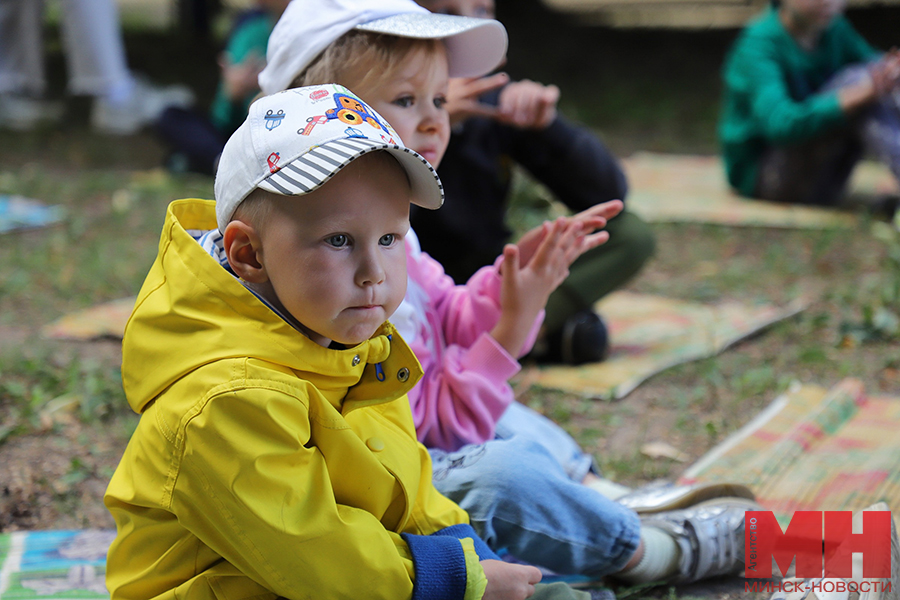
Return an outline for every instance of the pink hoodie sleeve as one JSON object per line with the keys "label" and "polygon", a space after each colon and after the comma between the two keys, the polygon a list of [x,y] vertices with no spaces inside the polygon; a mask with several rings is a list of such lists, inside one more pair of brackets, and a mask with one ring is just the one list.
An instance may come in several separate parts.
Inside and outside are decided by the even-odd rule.
{"label": "pink hoodie sleeve", "polygon": [[[426,373],[420,383],[408,393],[419,438],[426,446],[452,451],[468,443],[481,443],[493,438],[496,422],[514,398],[508,379],[520,370],[520,364],[489,334],[500,318],[500,278],[496,264],[482,268],[464,285],[456,285],[444,272],[440,264],[425,253],[409,256],[409,278],[423,290],[427,298],[426,315],[422,316],[426,331],[410,343]],[[542,312],[536,320],[523,349],[523,355],[531,349],[543,318]]]}

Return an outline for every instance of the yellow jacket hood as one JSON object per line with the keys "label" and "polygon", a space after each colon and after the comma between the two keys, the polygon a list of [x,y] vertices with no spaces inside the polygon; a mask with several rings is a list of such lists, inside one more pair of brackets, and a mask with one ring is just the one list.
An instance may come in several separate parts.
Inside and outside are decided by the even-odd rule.
{"label": "yellow jacket hood", "polygon": [[[345,408],[356,407],[355,398],[365,398],[363,404],[374,404],[396,398],[397,390],[391,389],[391,397],[381,397],[383,387],[374,388],[376,374],[373,365],[384,361],[391,352],[392,325],[383,326],[373,338],[355,347],[337,351],[319,346],[294,329],[230,274],[196,242],[188,231],[216,229],[215,205],[213,201],[188,199],[172,202],[168,208],[156,259],[145,281],[125,330],[123,346],[123,385],[130,405],[138,413],[143,412],[149,403],[177,380],[201,366],[223,359],[251,356],[288,369],[326,393],[330,390],[336,395],[332,401],[349,403]],[[414,359],[409,374],[403,377],[403,394],[419,379],[422,370]]]}

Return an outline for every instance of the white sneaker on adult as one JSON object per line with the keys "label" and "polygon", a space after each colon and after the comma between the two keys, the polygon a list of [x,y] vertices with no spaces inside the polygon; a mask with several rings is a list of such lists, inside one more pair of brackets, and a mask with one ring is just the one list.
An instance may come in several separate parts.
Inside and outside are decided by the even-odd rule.
{"label": "white sneaker on adult", "polygon": [[50,101],[34,96],[0,93],[0,127],[16,131],[29,131],[43,124],[51,124],[60,120],[63,114],[63,103],[56,101]]}
{"label": "white sneaker on adult", "polygon": [[167,107],[187,108],[193,104],[194,96],[190,89],[182,85],[158,86],[140,77],[136,77],[134,90],[129,99],[123,102],[111,102],[103,97],[97,97],[94,101],[91,116],[92,127],[98,132],[113,135],[129,135],[154,122]]}

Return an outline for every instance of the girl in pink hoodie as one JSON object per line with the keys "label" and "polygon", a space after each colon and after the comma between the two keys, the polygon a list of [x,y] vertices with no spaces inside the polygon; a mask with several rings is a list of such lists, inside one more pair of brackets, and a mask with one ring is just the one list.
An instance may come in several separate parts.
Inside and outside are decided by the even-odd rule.
{"label": "girl in pink hoodie", "polygon": [[[593,462],[561,428],[515,401],[508,380],[520,367],[517,359],[529,351],[540,326],[548,296],[566,278],[568,267],[581,253],[608,240],[607,232],[592,233],[621,210],[621,201],[611,201],[574,216],[547,222],[506,247],[495,263],[480,270],[464,285],[456,286],[437,262],[421,251],[413,232],[406,235],[409,283],[405,301],[391,319],[421,361],[426,376],[409,395],[419,438],[430,446],[435,487],[468,511],[472,525],[494,549],[506,549],[516,558],[560,572],[595,577],[611,574],[630,582],[689,581],[737,570],[743,559],[732,550],[743,547],[743,512],[749,503],[732,501],[680,511],[661,512],[643,521],[625,500],[610,499],[628,490],[592,475]],[[477,77],[488,69],[475,66],[489,55],[496,64],[505,50],[505,33],[496,21],[429,15],[409,0],[293,0],[270,38],[266,68],[259,78],[264,93],[334,80],[356,92],[394,128],[403,141],[437,167],[447,147],[450,127],[447,108],[448,76]],[[697,502],[697,494],[668,494],[666,507],[686,507]]]}

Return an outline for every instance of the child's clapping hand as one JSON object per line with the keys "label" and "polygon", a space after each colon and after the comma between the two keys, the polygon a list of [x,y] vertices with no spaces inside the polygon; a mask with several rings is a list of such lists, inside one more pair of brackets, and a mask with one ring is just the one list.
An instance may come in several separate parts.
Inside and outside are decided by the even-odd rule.
{"label": "child's clapping hand", "polygon": [[485,560],[480,562],[488,581],[482,600],[524,600],[534,594],[534,585],[540,582],[542,576],[537,567],[507,563],[496,560]]}
{"label": "child's clapping hand", "polygon": [[606,225],[607,220],[620,212],[623,206],[621,201],[616,200],[598,205],[571,217],[561,217],[551,222],[547,222],[527,233],[517,245],[509,244],[505,247],[500,272],[502,278],[501,297],[501,316],[490,335],[511,355],[516,357],[520,354],[532,325],[540,312],[545,306],[549,296],[569,274],[569,266],[583,253],[607,241],[610,235],[604,231],[593,233]]}
{"label": "child's clapping hand", "polygon": [[499,112],[497,120],[513,126],[525,129],[544,129],[554,122],[557,116],[557,105],[560,95],[560,89],[554,85],[545,85],[526,79],[509,84],[501,91],[499,99]]}
{"label": "child's clapping hand", "polygon": [[[508,125],[529,129],[542,129],[548,127],[557,117],[557,105],[560,95],[559,87],[552,85],[547,86],[527,79],[510,83],[508,75],[503,72],[483,77],[471,78],[455,78],[449,80],[445,107],[449,114],[452,125],[472,117],[483,117],[493,119]],[[481,103],[481,95],[503,86],[497,105]]]}

